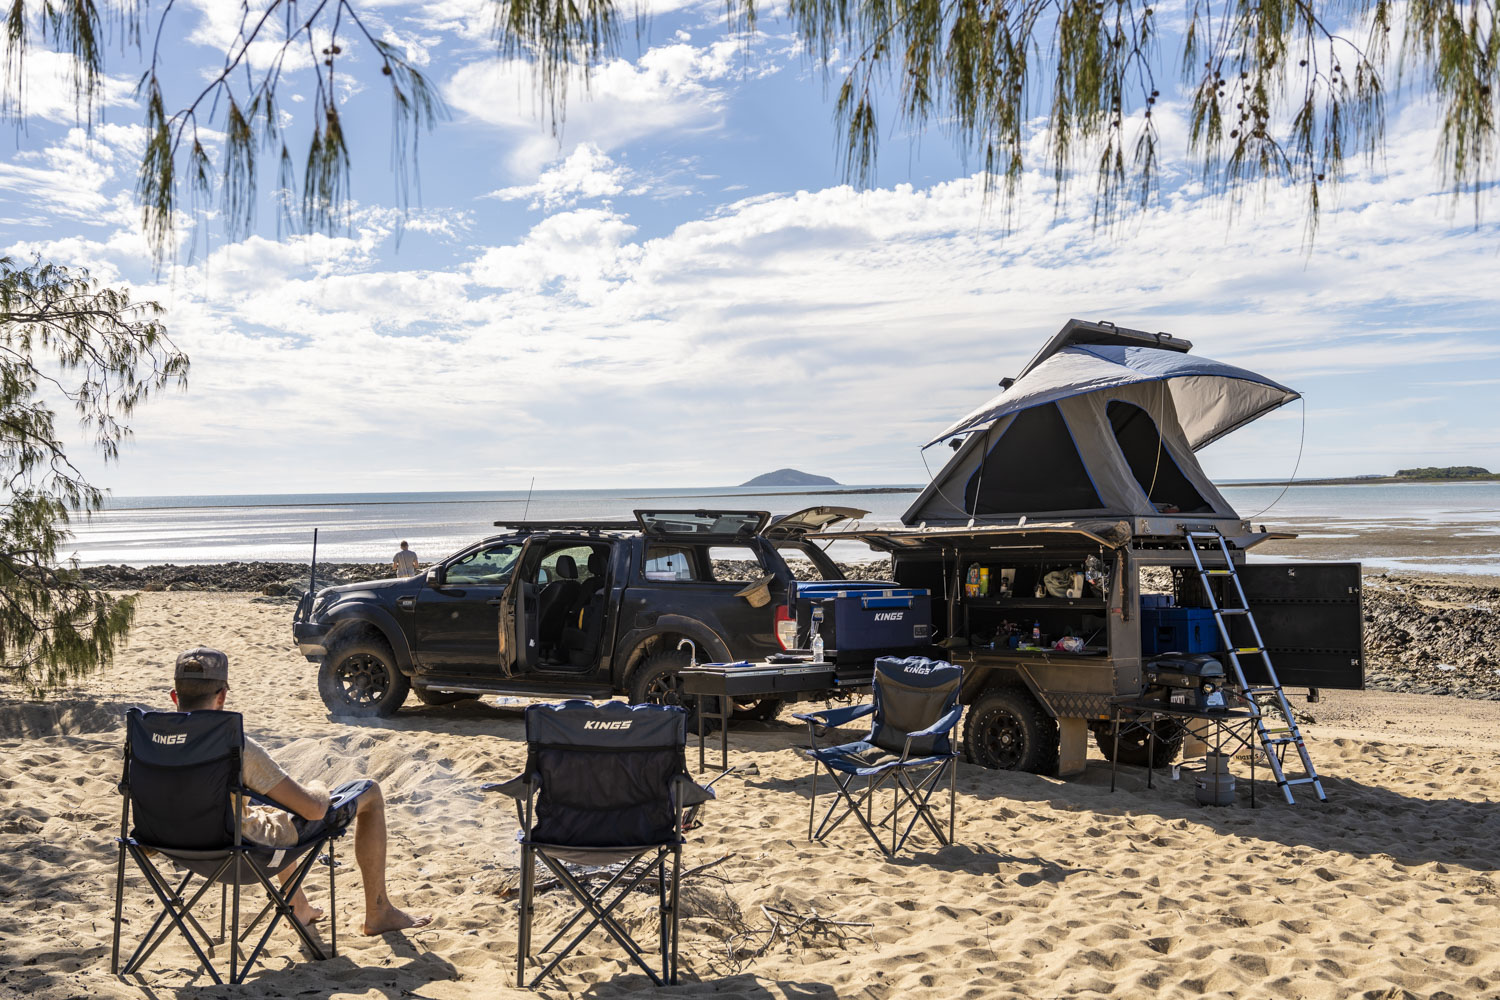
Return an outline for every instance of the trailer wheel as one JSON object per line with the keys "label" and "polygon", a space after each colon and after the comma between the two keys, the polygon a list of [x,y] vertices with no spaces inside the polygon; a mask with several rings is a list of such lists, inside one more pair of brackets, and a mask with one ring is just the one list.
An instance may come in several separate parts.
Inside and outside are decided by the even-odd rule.
{"label": "trailer wheel", "polygon": [[[689,663],[689,656],[684,652],[673,650],[660,650],[649,655],[633,672],[629,688],[630,701],[634,704],[678,705],[688,711],[687,729],[690,734],[696,734],[698,726],[698,698],[682,694],[679,671]],[[714,731],[719,724],[716,719],[706,719],[706,732]]]}
{"label": "trailer wheel", "polygon": [[[1149,766],[1162,769],[1170,764],[1181,749],[1185,738],[1186,729],[1180,720],[1163,719],[1156,723],[1157,735]],[[1122,724],[1120,730],[1118,763],[1143,767],[1148,765],[1149,732],[1143,724]],[[1106,723],[1093,729],[1096,744],[1106,759],[1114,759],[1114,740],[1112,727]]]}
{"label": "trailer wheel", "polygon": [[999,687],[986,690],[967,708],[964,735],[965,760],[988,768],[1043,773],[1055,769],[1059,747],[1057,724],[1026,690],[1014,687]]}

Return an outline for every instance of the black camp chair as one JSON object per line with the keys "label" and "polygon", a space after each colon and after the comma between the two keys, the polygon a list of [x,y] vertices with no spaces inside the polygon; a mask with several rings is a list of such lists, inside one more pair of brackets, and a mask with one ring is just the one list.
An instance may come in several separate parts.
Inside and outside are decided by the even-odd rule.
{"label": "black camp chair", "polygon": [[[963,711],[959,701],[963,668],[921,657],[881,657],[874,663],[873,703],[795,715],[809,724],[810,748],[803,751],[813,762],[813,782],[809,821],[809,840],[822,841],[852,814],[889,857],[899,853],[920,820],[925,822],[943,846],[953,842],[957,746],[952,735]],[[863,740],[832,747],[817,746],[818,729],[837,727],[868,715],[873,715],[871,730]],[[818,767],[827,768],[838,795],[815,830]],[[946,836],[935,815],[931,800],[946,772],[949,779],[949,812]],[[874,797],[881,787],[893,778],[892,805],[878,823],[874,819]],[[914,813],[898,837],[902,799],[912,807]],[[864,792],[857,800],[850,791],[857,778],[866,778]],[[881,832],[889,822],[892,841],[887,849]],[[841,802],[846,808],[834,816]]]}
{"label": "black camp chair", "polygon": [[[535,987],[597,927],[601,927],[658,986],[677,983],[678,889],[683,833],[694,811],[714,795],[690,779],[685,763],[686,713],[680,707],[572,701],[529,706],[524,714],[528,752],[526,771],[510,781],[487,787],[515,798],[521,825],[521,880],[517,986],[523,986],[531,944],[536,860],[540,860],[582,906],[536,954],[545,955],[586,915],[592,919],[558,951],[529,985]],[[618,905],[654,871],[658,881],[660,977],[646,961],[643,950],[613,915]],[[622,866],[592,890],[566,866]]]}
{"label": "black camp chair", "polygon": [[[315,939],[294,917],[289,901],[326,846],[330,873],[330,951],[337,954],[333,840],[345,832],[354,815],[354,799],[369,782],[351,782],[335,790],[328,815],[322,822],[310,824],[300,843],[280,850],[252,844],[242,838],[239,808],[241,797],[285,809],[243,787],[241,766],[244,741],[240,714],[206,709],[189,713],[144,712],[133,708],[127,714],[124,772],[119,788],[124,799],[120,831],[111,972],[123,976],[133,974],[176,928],[184,937],[216,985],[223,982],[204,948],[223,941],[226,911],[231,919],[228,981],[241,984],[262,953],[277,923],[285,916],[315,959],[327,957]],[[127,855],[133,859],[163,907],[122,969],[119,961]],[[191,911],[215,884],[222,886],[219,938],[212,938]],[[240,929],[240,887],[260,884],[270,901],[242,933]],[[168,859],[186,874],[174,885],[152,860],[153,853]],[[270,911],[272,917],[252,950],[246,955],[239,945]],[[283,889],[270,880],[294,864],[298,867]],[[202,880],[190,897],[186,895],[195,876]]]}

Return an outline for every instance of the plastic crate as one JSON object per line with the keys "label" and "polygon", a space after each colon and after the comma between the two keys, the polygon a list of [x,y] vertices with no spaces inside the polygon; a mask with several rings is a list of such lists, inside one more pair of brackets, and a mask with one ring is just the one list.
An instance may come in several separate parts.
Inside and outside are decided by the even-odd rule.
{"label": "plastic crate", "polygon": [[1222,644],[1212,610],[1208,608],[1145,607],[1141,610],[1143,656],[1169,652],[1190,653],[1212,653],[1222,650]]}

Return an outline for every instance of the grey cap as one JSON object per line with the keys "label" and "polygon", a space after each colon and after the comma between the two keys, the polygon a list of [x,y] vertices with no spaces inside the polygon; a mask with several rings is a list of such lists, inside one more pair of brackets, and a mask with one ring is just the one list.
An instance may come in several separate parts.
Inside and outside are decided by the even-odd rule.
{"label": "grey cap", "polygon": [[181,652],[176,659],[175,679],[196,679],[228,681],[228,659],[226,654],[219,650],[207,647],[198,647]]}

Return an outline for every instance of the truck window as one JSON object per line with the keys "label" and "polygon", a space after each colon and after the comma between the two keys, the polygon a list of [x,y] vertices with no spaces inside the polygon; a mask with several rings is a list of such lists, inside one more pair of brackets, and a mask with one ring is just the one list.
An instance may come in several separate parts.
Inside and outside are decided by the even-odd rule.
{"label": "truck window", "polygon": [[818,552],[816,556],[798,545],[783,545],[777,549],[790,570],[794,579],[805,581],[844,580],[842,573],[825,554]]}
{"label": "truck window", "polygon": [[520,551],[520,545],[512,543],[490,546],[462,556],[446,567],[446,581],[451,584],[501,584],[507,582],[513,569],[516,558]]}
{"label": "truck window", "polygon": [[761,579],[767,572],[756,552],[747,546],[712,546],[708,552],[713,574],[713,579],[718,582],[751,582]]}
{"label": "truck window", "polygon": [[651,545],[647,547],[644,574],[646,579],[656,581],[691,581],[699,578],[694,574],[694,564],[691,550],[687,547],[667,545]]}
{"label": "truck window", "polygon": [[[553,550],[544,557],[540,565],[538,582],[546,583],[563,579],[584,580],[589,576],[587,566],[589,557],[592,551],[591,547],[584,545],[578,545]],[[569,573],[559,570],[558,564],[565,557],[572,562]]]}

